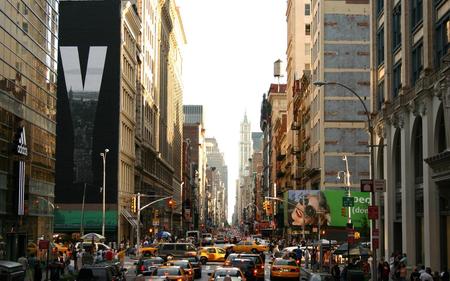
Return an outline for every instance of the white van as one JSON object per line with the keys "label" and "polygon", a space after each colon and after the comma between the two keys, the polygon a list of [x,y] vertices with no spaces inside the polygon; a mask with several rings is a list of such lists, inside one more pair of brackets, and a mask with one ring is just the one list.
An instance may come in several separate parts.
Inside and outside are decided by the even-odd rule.
{"label": "white van", "polygon": [[186,234],[186,239],[190,238],[194,240],[194,244],[195,242],[196,244],[200,242],[200,232],[198,231],[187,231]]}

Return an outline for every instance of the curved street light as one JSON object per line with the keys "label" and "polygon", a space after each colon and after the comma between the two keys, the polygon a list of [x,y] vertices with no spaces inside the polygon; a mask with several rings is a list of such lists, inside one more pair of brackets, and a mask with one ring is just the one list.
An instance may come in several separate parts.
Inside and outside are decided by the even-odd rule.
{"label": "curved street light", "polygon": [[[368,128],[370,136],[370,166],[371,176],[372,182],[375,175],[374,158],[374,138],[372,122],[371,115],[363,99],[351,88],[346,85],[339,82],[333,81],[316,81],[312,84],[319,87],[329,85],[337,85],[342,87],[350,91],[353,95],[357,97],[363,106],[366,116],[367,116]],[[373,260],[372,258],[372,276],[374,276],[373,280],[377,280],[377,272],[376,268],[377,262],[377,251],[373,247],[372,243]],[[373,189],[371,193],[371,198],[372,204],[375,204],[375,193]],[[372,222],[372,230],[376,228],[377,220],[373,219]]]}

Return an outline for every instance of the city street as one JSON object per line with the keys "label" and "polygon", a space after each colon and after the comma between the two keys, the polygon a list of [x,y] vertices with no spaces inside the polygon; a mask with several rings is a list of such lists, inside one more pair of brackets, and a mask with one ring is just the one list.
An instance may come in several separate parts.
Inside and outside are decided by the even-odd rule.
{"label": "city street", "polygon": [[[224,263],[220,262],[208,262],[207,264],[202,266],[202,275],[200,279],[194,279],[197,281],[207,281],[209,278],[208,273],[213,273],[216,268],[221,266]],[[135,266],[134,264],[135,260],[127,256],[125,262],[124,266],[128,269],[126,276],[128,281],[134,281],[136,277],[135,270]],[[266,254],[265,272],[265,276],[264,280],[269,281],[270,279],[270,266],[268,257]],[[146,281],[150,277],[145,277]]]}

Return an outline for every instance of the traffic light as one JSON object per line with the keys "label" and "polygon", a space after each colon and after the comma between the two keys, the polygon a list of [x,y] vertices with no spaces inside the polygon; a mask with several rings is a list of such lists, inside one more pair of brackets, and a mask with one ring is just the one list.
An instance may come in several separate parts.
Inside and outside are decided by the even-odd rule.
{"label": "traffic light", "polygon": [[341,210],[341,214],[343,217],[347,217],[347,212],[345,207],[342,207]]}
{"label": "traffic light", "polygon": [[171,197],[167,202],[168,207],[172,209],[174,208],[176,204],[175,199],[174,201]]}
{"label": "traffic light", "polygon": [[136,197],[134,195],[131,199],[131,212],[136,213],[137,211]]}
{"label": "traffic light", "polygon": [[271,204],[269,203],[267,206],[266,210],[266,214],[267,216],[271,216],[273,213],[273,209]]}
{"label": "traffic light", "polygon": [[266,211],[267,213],[268,205],[270,205],[269,201],[264,201],[263,203],[263,207],[264,211]]}
{"label": "traffic light", "polygon": [[356,231],[354,233],[354,239],[358,240],[359,238],[360,240],[360,232]]}

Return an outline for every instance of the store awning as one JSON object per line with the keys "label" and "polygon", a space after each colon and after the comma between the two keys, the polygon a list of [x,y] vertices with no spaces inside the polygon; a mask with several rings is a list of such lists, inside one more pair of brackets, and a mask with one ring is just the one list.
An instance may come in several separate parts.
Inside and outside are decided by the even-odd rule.
{"label": "store awning", "polygon": [[[54,217],[54,232],[75,231],[80,231],[82,211],[80,210],[55,210]],[[85,231],[88,230],[97,230],[101,228],[102,222],[102,210],[96,211],[84,211],[83,223]],[[117,215],[117,211],[105,211],[105,229],[108,231],[114,231],[117,227],[118,216]]]}

